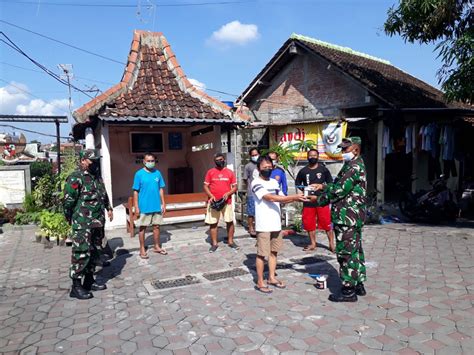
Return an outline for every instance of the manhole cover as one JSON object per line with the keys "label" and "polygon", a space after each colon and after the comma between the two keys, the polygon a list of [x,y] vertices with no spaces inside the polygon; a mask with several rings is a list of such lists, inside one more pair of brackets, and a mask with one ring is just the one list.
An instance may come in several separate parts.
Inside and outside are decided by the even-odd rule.
{"label": "manhole cover", "polygon": [[194,276],[187,276],[183,278],[170,279],[161,281],[159,280],[155,280],[151,282],[151,285],[156,289],[163,289],[172,288],[201,283],[199,282],[201,281]]}
{"label": "manhole cover", "polygon": [[209,273],[203,274],[203,277],[210,281],[212,281],[229,278],[246,275],[249,273],[243,269],[239,268],[229,270],[220,272]]}

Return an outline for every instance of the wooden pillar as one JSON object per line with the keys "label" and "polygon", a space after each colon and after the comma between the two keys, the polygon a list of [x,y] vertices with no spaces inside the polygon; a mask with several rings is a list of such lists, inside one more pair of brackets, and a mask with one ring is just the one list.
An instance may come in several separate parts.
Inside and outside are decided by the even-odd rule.
{"label": "wooden pillar", "polygon": [[377,153],[376,176],[377,200],[377,204],[384,204],[384,190],[385,168],[385,160],[382,153],[384,126],[383,120],[379,120],[376,125],[377,131]]}

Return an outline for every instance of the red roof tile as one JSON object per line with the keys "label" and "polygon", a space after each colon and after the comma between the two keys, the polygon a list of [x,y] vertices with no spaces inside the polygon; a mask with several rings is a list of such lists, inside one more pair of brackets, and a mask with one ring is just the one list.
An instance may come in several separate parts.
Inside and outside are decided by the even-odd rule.
{"label": "red roof tile", "polygon": [[121,82],[76,110],[73,115],[78,123],[84,123],[92,116],[109,117],[122,118],[126,120],[144,118],[148,120],[164,118],[207,120],[232,120],[237,123],[248,118],[244,115],[234,112],[226,105],[196,88],[190,83],[179,64],[169,44],[163,34],[143,31],[135,31],[126,67]]}

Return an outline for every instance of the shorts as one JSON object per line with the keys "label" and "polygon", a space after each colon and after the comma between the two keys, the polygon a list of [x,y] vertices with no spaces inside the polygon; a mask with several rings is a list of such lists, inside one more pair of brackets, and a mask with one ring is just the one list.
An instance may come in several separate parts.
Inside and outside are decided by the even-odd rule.
{"label": "shorts", "polygon": [[315,231],[316,229],[320,230],[329,231],[331,230],[331,221],[330,206],[324,206],[322,207],[304,207],[302,214],[302,221],[304,230],[309,231]]}
{"label": "shorts", "polygon": [[136,226],[139,227],[158,226],[162,224],[163,224],[163,218],[162,213],[150,213],[148,214],[140,214],[139,218],[136,221]]}
{"label": "shorts", "polygon": [[278,253],[281,249],[283,245],[283,234],[280,230],[275,232],[257,232],[257,255],[263,257],[269,257],[270,253],[274,252]]}
{"label": "shorts", "polygon": [[225,222],[229,223],[234,221],[234,214],[233,205],[231,204],[226,204],[222,210],[218,211],[214,209],[211,208],[209,203],[208,203],[206,216],[205,219],[205,223],[210,225],[217,224],[219,220],[221,215],[222,215]]}
{"label": "shorts", "polygon": [[247,216],[252,217],[256,216],[255,215],[255,202],[254,197],[252,193],[248,193],[247,200],[247,206],[246,213],[247,211]]}

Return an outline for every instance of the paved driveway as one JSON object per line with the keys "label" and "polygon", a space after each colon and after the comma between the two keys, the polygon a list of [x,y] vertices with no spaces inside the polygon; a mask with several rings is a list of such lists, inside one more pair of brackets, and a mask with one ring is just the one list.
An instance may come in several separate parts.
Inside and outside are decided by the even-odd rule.
{"label": "paved driveway", "polygon": [[[285,250],[281,253],[278,277],[286,281],[288,288],[265,295],[255,291],[253,282],[255,254],[254,240],[247,237],[241,228],[237,229],[238,242],[242,248],[236,252],[222,244],[216,253],[208,254],[206,229],[202,226],[168,227],[163,236],[169,255],[150,254],[149,261],[138,258],[138,239],[130,239],[124,231],[112,231],[108,236],[116,254],[111,266],[102,270],[97,278],[107,282],[108,290],[94,293],[94,299],[76,302],[68,297],[70,281],[67,276],[70,249],[66,247],[47,249],[41,244],[35,243],[32,231],[10,231],[0,235],[0,350],[5,353],[123,353],[144,354],[233,353],[270,354],[285,353],[302,354],[307,353],[370,354],[375,353],[474,354],[474,258],[474,228],[434,227],[399,224],[365,227],[364,241],[368,270],[367,295],[355,304],[335,304],[326,300],[331,289],[338,289],[337,265],[333,256],[326,250],[326,236],[317,236],[323,245],[314,253],[303,253],[304,237],[285,238]],[[311,273],[329,274],[329,290],[316,290]]]}

